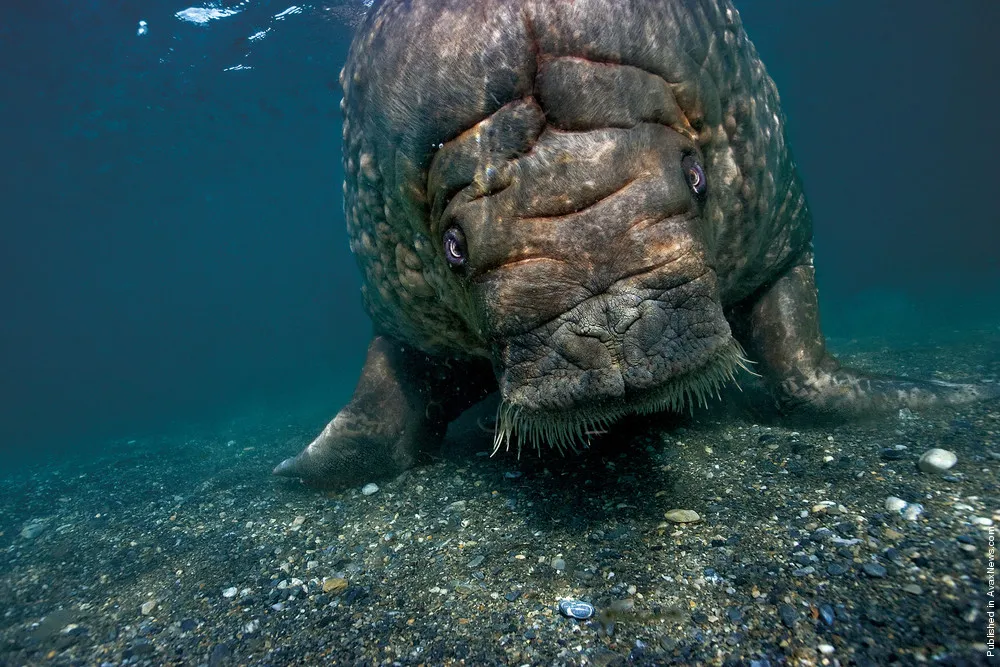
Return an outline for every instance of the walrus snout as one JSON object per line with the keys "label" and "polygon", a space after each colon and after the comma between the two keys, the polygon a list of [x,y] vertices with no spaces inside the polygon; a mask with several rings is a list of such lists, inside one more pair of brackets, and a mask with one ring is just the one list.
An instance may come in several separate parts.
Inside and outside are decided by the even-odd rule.
{"label": "walrus snout", "polygon": [[645,277],[632,284],[586,300],[546,324],[503,341],[499,352],[500,390],[504,401],[525,413],[617,411],[619,406],[641,407],[646,400],[656,402],[700,383],[700,373],[713,374],[721,356],[731,361],[732,335],[721,306],[715,298],[715,277],[710,271],[665,291],[641,284],[657,282],[653,277]]}

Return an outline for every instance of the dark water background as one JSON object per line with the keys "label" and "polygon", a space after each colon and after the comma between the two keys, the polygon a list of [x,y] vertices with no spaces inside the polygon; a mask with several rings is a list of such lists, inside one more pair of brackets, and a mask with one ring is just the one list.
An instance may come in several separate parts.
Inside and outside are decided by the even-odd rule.
{"label": "dark water background", "polygon": [[[173,16],[191,5],[169,0],[24,0],[6,4],[0,31],[0,225],[0,467],[74,451],[99,451],[113,442],[234,419],[306,419],[320,427],[350,395],[370,331],[342,217],[338,73],[351,33],[321,4],[275,19],[290,4],[247,0],[236,15],[198,26]],[[996,206],[1000,130],[996,121],[999,3],[990,0],[843,2],[748,0],[736,6],[781,92],[792,142],[813,208],[825,327],[829,336],[863,336],[888,332],[917,343],[941,326],[968,331],[985,324],[995,326],[1000,293],[1000,218]],[[135,35],[140,18],[150,24],[147,36]]]}

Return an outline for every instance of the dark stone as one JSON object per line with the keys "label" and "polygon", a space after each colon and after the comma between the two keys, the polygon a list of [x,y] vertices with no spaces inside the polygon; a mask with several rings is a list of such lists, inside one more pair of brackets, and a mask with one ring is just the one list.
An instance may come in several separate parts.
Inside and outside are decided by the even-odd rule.
{"label": "dark stone", "polygon": [[788,628],[793,628],[798,618],[798,613],[792,605],[785,603],[783,603],[778,606],[778,612],[782,622]]}
{"label": "dark stone", "polygon": [[232,654],[230,648],[225,644],[217,644],[212,650],[209,657],[208,664],[211,667],[216,667],[222,664],[230,658]]}
{"label": "dark stone", "polygon": [[729,607],[726,612],[727,617],[730,621],[734,623],[740,623],[743,619],[743,614],[741,610],[737,607]]}
{"label": "dark stone", "polygon": [[856,525],[850,522],[841,522],[834,526],[835,531],[841,536],[845,538],[852,538],[856,536]]}
{"label": "dark stone", "polygon": [[132,655],[141,656],[145,656],[151,654],[154,649],[154,645],[146,639],[137,639],[132,645],[131,649]]}
{"label": "dark stone", "polygon": [[962,543],[971,545],[975,544],[974,538],[969,535],[964,534],[956,537],[956,540]]}
{"label": "dark stone", "polygon": [[508,602],[513,602],[520,598],[521,594],[521,590],[517,589],[507,592],[504,597]]}
{"label": "dark stone", "polygon": [[344,592],[341,597],[341,598],[344,603],[349,605],[367,596],[369,592],[367,588],[362,586],[349,586]]}
{"label": "dark stone", "polygon": [[832,576],[840,576],[844,574],[849,571],[849,567],[841,563],[835,562],[829,564],[826,569],[827,573]]}
{"label": "dark stone", "polygon": [[908,457],[908,450],[899,450],[892,448],[885,448],[880,450],[879,455],[884,460],[901,460]]}
{"label": "dark stone", "polygon": [[887,575],[887,571],[885,567],[876,563],[869,563],[871,562],[862,564],[862,569],[865,573],[867,575],[874,578],[883,578]]}
{"label": "dark stone", "polygon": [[192,619],[185,619],[181,621],[180,628],[182,631],[187,632],[194,630],[197,626],[197,622]]}
{"label": "dark stone", "polygon": [[828,539],[833,536],[833,531],[827,528],[823,527],[814,531],[810,536],[810,540],[814,542],[822,542]]}
{"label": "dark stone", "polygon": [[819,608],[819,616],[826,625],[831,626],[834,624],[835,614],[833,607],[829,604],[823,603]]}

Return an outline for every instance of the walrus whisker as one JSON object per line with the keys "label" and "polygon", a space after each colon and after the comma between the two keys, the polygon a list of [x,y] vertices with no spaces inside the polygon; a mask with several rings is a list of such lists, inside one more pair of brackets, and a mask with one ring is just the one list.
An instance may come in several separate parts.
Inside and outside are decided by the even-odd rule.
{"label": "walrus whisker", "polygon": [[736,382],[736,373],[739,368],[756,375],[746,367],[751,363],[745,356],[741,347],[735,340],[731,340],[707,365],[698,370],[676,379],[638,405],[631,405],[627,402],[587,407],[587,414],[573,413],[553,413],[531,414],[520,407],[503,400],[498,407],[493,454],[497,453],[502,445],[509,451],[512,438],[517,440],[518,458],[524,445],[534,448],[540,456],[544,444],[564,455],[567,449],[578,453],[578,445],[589,447],[591,437],[607,434],[607,426],[627,414],[646,414],[660,412],[666,409],[677,412],[686,408],[693,415],[695,407],[708,407],[710,398],[721,399],[721,387],[729,382]]}

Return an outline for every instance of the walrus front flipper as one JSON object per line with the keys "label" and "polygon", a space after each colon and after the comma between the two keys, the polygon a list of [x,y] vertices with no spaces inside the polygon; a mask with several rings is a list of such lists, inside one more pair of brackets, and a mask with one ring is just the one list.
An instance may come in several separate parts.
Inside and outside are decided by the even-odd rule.
{"label": "walrus front flipper", "polygon": [[824,338],[819,326],[817,296],[812,258],[810,253],[802,262],[764,290],[759,298],[749,307],[747,341],[752,357],[761,364],[759,369],[778,396],[779,405],[785,409],[803,408],[824,413],[854,413],[902,408],[923,408],[939,405],[963,403],[1000,396],[1000,387],[942,382],[869,374],[843,367],[826,349]]}
{"label": "walrus front flipper", "polygon": [[385,336],[376,336],[370,344],[359,382],[351,400],[326,427],[320,435],[299,454],[280,463],[273,471],[275,475],[297,477],[310,484],[321,486],[335,486],[391,476],[416,465],[424,455],[433,452],[439,445],[449,422],[467,408],[487,395],[496,385],[488,363],[432,357]]}

